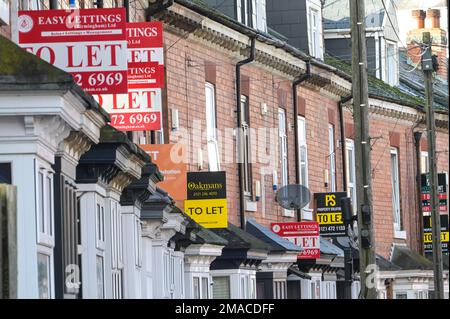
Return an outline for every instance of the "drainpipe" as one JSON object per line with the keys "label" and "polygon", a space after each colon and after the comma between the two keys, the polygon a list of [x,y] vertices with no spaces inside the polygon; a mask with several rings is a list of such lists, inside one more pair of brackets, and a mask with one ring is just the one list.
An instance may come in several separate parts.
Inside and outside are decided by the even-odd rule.
{"label": "drainpipe", "polygon": [[129,22],[130,22],[130,9],[129,0],[123,0],[123,6],[125,7],[126,11],[126,21]]}
{"label": "drainpipe", "polygon": [[[256,41],[256,37],[252,37],[251,40],[250,54],[249,58],[239,61],[236,65],[236,101],[237,127],[239,131],[242,127],[240,119],[241,117],[240,107],[241,99],[241,86],[240,79],[241,72],[240,70],[242,66],[254,61],[256,49],[255,50]],[[244,164],[241,160],[241,157],[239,156],[238,170],[239,186],[239,198],[240,216],[240,220],[241,228],[245,231],[245,202],[244,187],[245,187],[243,178]],[[242,146],[242,141],[237,140],[237,145]],[[238,139],[242,138],[240,131],[237,135]]]}
{"label": "drainpipe", "polygon": [[421,206],[422,206],[421,197],[421,162],[420,164],[421,154],[420,143],[423,132],[417,131],[413,133],[415,150],[416,164],[416,192],[418,212],[419,213],[415,215],[419,218],[417,225],[418,225],[418,236],[419,252],[423,255],[424,251],[423,250],[423,238],[422,236],[423,222]]}
{"label": "drainpipe", "polygon": [[[297,118],[298,114],[297,91],[297,85],[298,85],[312,77],[311,70],[311,65],[310,60],[306,60],[306,72],[299,77],[294,80],[292,84],[293,103],[294,111],[294,123],[295,145],[295,157],[296,179],[296,184],[300,184],[300,175],[299,154],[299,149],[298,144],[299,146],[298,133],[298,120]],[[301,222],[301,210],[297,208],[297,221]]]}
{"label": "drainpipe", "polygon": [[341,99],[338,103],[339,115],[340,129],[341,147],[342,163],[343,167],[342,168],[342,173],[343,177],[342,178],[343,191],[347,193],[347,167],[346,148],[345,127],[344,122],[344,118],[343,105],[347,102],[352,99],[352,95],[348,95],[348,96],[341,98]]}

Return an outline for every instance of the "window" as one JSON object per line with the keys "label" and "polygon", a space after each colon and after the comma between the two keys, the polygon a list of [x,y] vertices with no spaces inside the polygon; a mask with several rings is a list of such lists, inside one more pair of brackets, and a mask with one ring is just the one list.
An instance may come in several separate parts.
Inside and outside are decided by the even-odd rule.
{"label": "window", "polygon": [[134,244],[135,250],[135,262],[136,266],[141,266],[142,264],[142,249],[141,244],[142,246],[141,235],[141,223],[140,221],[137,217],[135,220]]}
{"label": "window", "polygon": [[274,299],[285,299],[285,295],[286,283],[285,281],[274,281]]}
{"label": "window", "polygon": [[306,186],[304,187],[308,187],[308,168],[307,153],[306,130],[306,122],[304,117],[300,116],[298,116],[298,130],[299,138],[298,136],[299,144],[299,158],[300,164],[299,162],[300,172],[300,184]]}
{"label": "window", "polygon": [[222,277],[213,277],[213,298],[216,299],[230,299],[230,279],[227,275]]}
{"label": "window", "polygon": [[307,24],[309,53],[312,56],[319,59],[323,59],[322,40],[322,18],[321,14],[322,10],[321,6],[321,1],[315,0],[307,0],[306,2]]}
{"label": "window", "polygon": [[333,124],[329,124],[328,130],[329,142],[329,182],[330,190],[333,192],[337,191],[336,190],[336,164],[335,143],[334,126]]}
{"label": "window", "polygon": [[97,202],[96,221],[96,232],[97,244],[97,248],[104,249],[105,236],[104,235],[104,222],[105,218],[104,213],[104,207],[98,203]]}
{"label": "window", "polygon": [[240,120],[242,128],[242,133],[239,140],[241,141],[242,145],[240,149],[240,154],[242,154],[240,159],[244,167],[243,171],[244,185],[244,192],[246,196],[251,196],[252,192],[252,178],[251,155],[251,145],[249,125],[249,107],[248,98],[242,94],[241,98],[240,113],[241,118]]}
{"label": "window", "polygon": [[288,163],[287,143],[286,122],[286,114],[284,109],[279,108],[279,136],[280,158],[281,174],[280,187],[284,186],[288,184]]}
{"label": "window", "polygon": [[397,148],[391,148],[391,174],[392,196],[392,206],[394,222],[394,231],[398,231],[402,230],[401,210],[400,203],[400,192],[399,169],[398,152]]}
{"label": "window", "polygon": [[19,1],[19,9],[24,10],[40,10],[42,6],[41,5],[41,0],[21,0],[23,1]]}
{"label": "window", "polygon": [[407,299],[407,293],[405,292],[398,292],[394,295],[396,295],[396,299]]}
{"label": "window", "polygon": [[356,192],[356,185],[355,162],[355,154],[354,141],[352,140],[347,140],[346,144],[347,154],[347,168],[348,188],[347,190],[348,194],[351,199],[353,207],[353,212],[355,215],[357,211]]}
{"label": "window", "polygon": [[420,161],[420,166],[421,164],[420,170],[421,168],[421,173],[428,173],[429,171],[428,153],[429,152],[421,152]]}
{"label": "window", "polygon": [[200,278],[198,277],[193,277],[193,295],[194,299],[200,299]]}
{"label": "window", "polygon": [[12,183],[11,172],[11,163],[0,163],[0,184],[3,183],[10,184]]}
{"label": "window", "polygon": [[97,282],[97,298],[99,299],[103,299],[104,297],[104,266],[103,257],[101,256],[96,256],[96,262]]}
{"label": "window", "polygon": [[397,84],[397,48],[395,44],[393,43],[388,43],[387,41],[386,46],[386,82],[391,85],[393,86]]}
{"label": "window", "polygon": [[217,126],[216,123],[216,116],[215,93],[215,88],[213,84],[207,82],[205,85],[206,111],[207,140],[207,145],[209,164],[209,171],[220,171],[219,156],[218,145],[216,131]]}
{"label": "window", "polygon": [[245,277],[243,275],[241,278],[241,294],[240,298],[243,299],[247,298],[246,297],[245,281]]}
{"label": "window", "polygon": [[236,0],[236,13],[237,21],[245,25],[259,30],[265,32],[267,31],[266,10],[266,0]]}
{"label": "window", "polygon": [[38,290],[40,299],[47,299],[51,298],[51,269],[50,256],[43,254],[39,253],[37,254],[38,270]]}
{"label": "window", "polygon": [[55,244],[54,242],[53,221],[54,215],[53,190],[53,172],[47,164],[39,165],[37,173],[36,184],[37,193],[36,200],[37,236],[37,245],[38,279],[37,277],[39,296],[41,298],[53,298],[53,249]]}
{"label": "window", "polygon": [[209,285],[209,281],[207,277],[202,277],[202,281],[201,298],[204,299],[208,299],[209,297],[208,289]]}
{"label": "window", "polygon": [[257,279],[253,278],[251,280],[251,299],[256,299],[256,280]]}

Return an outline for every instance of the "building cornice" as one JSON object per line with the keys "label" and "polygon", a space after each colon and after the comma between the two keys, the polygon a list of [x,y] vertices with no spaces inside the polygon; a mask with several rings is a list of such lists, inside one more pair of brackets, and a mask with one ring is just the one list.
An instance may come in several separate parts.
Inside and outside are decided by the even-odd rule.
{"label": "building cornice", "polygon": [[[248,57],[250,48],[251,37],[191,10],[179,4],[175,4],[168,9],[155,17],[165,24],[165,30],[187,39],[202,43],[214,48],[226,54],[232,59],[236,61]],[[256,53],[253,65],[277,74],[286,78],[291,81],[306,72],[306,61],[283,49],[267,43],[257,37],[256,46]],[[348,95],[350,92],[351,86],[350,82],[338,76],[334,73],[328,70],[316,66],[312,68],[313,76],[309,82],[313,85],[341,96]]]}

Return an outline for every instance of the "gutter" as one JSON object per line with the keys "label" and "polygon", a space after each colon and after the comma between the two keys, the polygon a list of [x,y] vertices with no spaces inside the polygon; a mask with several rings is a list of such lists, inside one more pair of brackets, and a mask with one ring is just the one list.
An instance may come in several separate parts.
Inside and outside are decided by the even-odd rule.
{"label": "gutter", "polygon": [[[241,122],[241,111],[240,113],[241,105],[241,71],[241,67],[254,61],[256,52],[256,39],[254,36],[251,40],[250,55],[248,58],[238,62],[236,65],[236,93],[237,127],[239,131],[242,127]],[[239,156],[238,168],[239,188],[239,197],[240,219],[240,224],[242,229],[245,230],[245,203],[244,186],[245,188],[243,177],[244,164]],[[243,141],[237,140],[237,144],[240,146]],[[240,133],[237,136],[239,140],[242,136]]]}
{"label": "gutter", "polygon": [[343,105],[347,102],[352,99],[352,95],[348,95],[348,96],[341,98],[341,99],[338,103],[339,116],[340,128],[341,150],[342,162],[342,179],[343,191],[347,193],[347,167],[346,148],[345,127],[344,122],[344,118]]}
{"label": "gutter", "polygon": [[[294,80],[292,84],[293,103],[294,113],[294,123],[295,145],[295,158],[296,180],[296,184],[300,184],[300,176],[299,153],[299,149],[298,126],[298,118],[297,120],[298,112],[297,89],[298,85],[312,77],[311,70],[311,63],[308,59],[306,62],[306,72],[299,77]],[[297,221],[301,222],[301,210],[297,208]]]}

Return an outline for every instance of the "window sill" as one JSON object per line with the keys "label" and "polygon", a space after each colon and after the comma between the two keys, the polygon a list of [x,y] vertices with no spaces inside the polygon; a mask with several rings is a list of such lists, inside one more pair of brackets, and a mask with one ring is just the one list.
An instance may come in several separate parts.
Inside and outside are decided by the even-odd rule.
{"label": "window sill", "polygon": [[399,239],[406,239],[406,231],[400,231],[394,230],[394,238]]}

